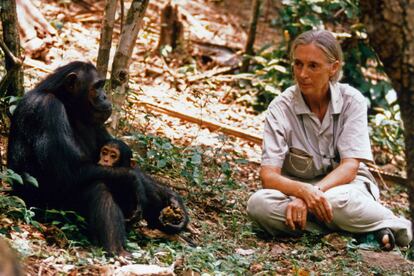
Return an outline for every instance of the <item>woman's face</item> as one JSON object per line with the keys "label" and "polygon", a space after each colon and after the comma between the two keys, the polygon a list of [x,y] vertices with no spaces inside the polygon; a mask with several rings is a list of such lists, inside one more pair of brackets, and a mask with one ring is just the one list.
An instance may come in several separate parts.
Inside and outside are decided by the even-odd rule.
{"label": "woman's face", "polygon": [[329,80],[336,72],[339,68],[339,62],[330,63],[322,50],[312,43],[307,45],[300,45],[295,48],[293,55],[293,70],[296,81],[302,93],[306,96],[311,96],[322,95],[329,89]]}

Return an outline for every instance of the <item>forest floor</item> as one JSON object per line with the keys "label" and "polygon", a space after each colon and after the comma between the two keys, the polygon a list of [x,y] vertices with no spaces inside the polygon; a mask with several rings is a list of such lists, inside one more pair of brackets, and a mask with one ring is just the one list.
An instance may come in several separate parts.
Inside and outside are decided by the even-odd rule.
{"label": "forest floor", "polygon": [[[160,55],[157,50],[160,9],[167,1],[151,1],[133,55],[130,70],[130,95],[119,127],[113,134],[124,139],[135,148],[137,159],[155,163],[149,171],[175,189],[183,196],[188,207],[192,226],[196,231],[177,237],[160,237],[149,232],[131,231],[127,249],[133,253],[131,258],[106,257],[101,250],[88,244],[80,234],[69,213],[54,213],[57,219],[41,225],[33,221],[30,210],[19,212],[21,219],[17,220],[12,211],[0,215],[1,232],[21,255],[26,271],[31,275],[135,275],[124,272],[135,264],[153,264],[166,269],[165,276],[173,271],[178,275],[369,275],[414,275],[412,262],[407,259],[408,249],[397,248],[390,252],[380,252],[375,244],[367,238],[359,244],[354,236],[344,233],[334,233],[324,236],[308,234],[300,238],[271,238],[255,228],[249,220],[245,210],[248,197],[261,186],[258,173],[261,150],[259,142],[246,139],[246,135],[260,137],[263,129],[264,113],[256,113],[251,106],[257,90],[229,69],[240,60],[237,53],[245,43],[249,19],[250,1],[245,0],[229,1],[186,1],[176,0],[185,19],[185,23],[188,53]],[[70,3],[49,0],[35,2],[45,17],[59,30],[48,50],[47,62],[26,58],[25,86],[29,89],[56,67],[73,60],[89,60],[95,63],[98,50],[101,18],[104,1],[94,1],[92,5],[79,5],[93,1],[77,1]],[[275,45],[279,39],[279,31],[269,25],[277,12],[273,1],[265,1],[265,15],[259,25],[256,46]],[[408,197],[405,187],[398,185],[389,185],[389,189],[383,189],[381,202],[398,214],[408,216]],[[143,147],[150,150],[155,148],[159,151],[152,159],[138,155]],[[1,156],[5,156],[7,137],[3,131],[0,148]],[[239,137],[226,135],[225,128],[239,129]],[[218,126],[215,131],[206,127],[206,121]],[[201,119],[202,123],[192,123],[189,117]],[[0,208],[8,202],[2,197]],[[196,157],[199,152],[201,157],[201,167]],[[115,31],[115,43],[120,34]]]}

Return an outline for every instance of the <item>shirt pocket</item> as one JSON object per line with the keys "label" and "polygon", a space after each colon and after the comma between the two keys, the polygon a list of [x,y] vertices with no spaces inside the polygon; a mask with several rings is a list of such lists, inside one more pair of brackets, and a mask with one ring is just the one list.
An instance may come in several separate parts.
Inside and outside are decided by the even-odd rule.
{"label": "shirt pocket", "polygon": [[290,175],[298,177],[305,179],[313,179],[316,175],[316,170],[312,155],[303,150],[296,148],[291,147],[285,158],[282,168],[282,171]]}

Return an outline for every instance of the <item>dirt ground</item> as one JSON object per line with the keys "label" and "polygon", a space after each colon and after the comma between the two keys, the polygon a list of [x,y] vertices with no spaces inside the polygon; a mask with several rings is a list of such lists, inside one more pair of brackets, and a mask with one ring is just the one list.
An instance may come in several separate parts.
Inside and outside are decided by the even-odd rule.
{"label": "dirt ground", "polygon": [[[28,246],[24,261],[29,275],[110,275],[117,268],[140,261],[147,263],[172,264],[171,259],[182,259],[184,264],[178,264],[175,272],[179,275],[202,275],[197,269],[201,261],[213,267],[209,272],[218,275],[317,275],[321,274],[344,275],[413,275],[413,263],[404,259],[405,249],[387,253],[352,248],[352,236],[332,234],[324,237],[305,236],[297,239],[270,239],[255,232],[245,213],[245,204],[250,194],[261,186],[258,173],[261,150],[260,145],[242,138],[223,134],[220,130],[213,131],[184,119],[139,103],[146,102],[178,112],[237,129],[248,134],[261,136],[263,129],[264,113],[259,114],[252,109],[249,102],[234,95],[255,95],[255,88],[241,86],[231,73],[221,74],[191,82],[190,78],[226,66],[223,56],[233,58],[244,47],[250,15],[251,0],[195,1],[175,0],[184,18],[187,38],[191,47],[189,63],[187,57],[162,58],[156,51],[159,29],[159,11],[167,1],[151,1],[144,22],[144,26],[138,37],[131,64],[131,78],[130,85],[134,94],[126,113],[128,125],[117,131],[117,136],[123,136],[133,131],[169,138],[176,146],[220,149],[220,158],[229,160],[234,166],[235,186],[227,186],[218,180],[220,187],[203,188],[191,186],[167,175],[156,174],[174,187],[179,183],[185,186],[180,192],[184,197],[188,206],[193,227],[201,233],[190,237],[199,246],[193,247],[180,243],[155,239],[138,242],[140,255],[131,261],[120,258],[105,259],[95,251],[77,247],[59,247],[58,243],[44,244],[45,235],[32,227],[21,226],[23,232],[14,232],[12,240],[17,244]],[[46,58],[39,60],[27,58],[25,68],[25,86],[29,88],[59,65],[78,59],[95,62],[98,50],[101,16],[105,1],[75,1],[69,4],[65,1],[37,0],[36,4],[45,16],[58,30]],[[276,45],[280,40],[280,31],[272,26],[272,20],[276,17],[280,1],[264,0],[255,49],[263,47],[268,44]],[[408,203],[407,191],[402,187],[397,186],[383,192],[383,203],[400,214],[406,214]],[[0,151],[4,165],[6,137],[4,131],[1,140]],[[200,28],[207,30],[202,37],[191,24],[197,21]],[[220,175],[211,171],[209,177],[221,179]],[[235,159],[245,159],[244,163],[236,164]],[[115,44],[120,31],[115,31]],[[4,227],[8,222],[1,220],[0,225]],[[211,56],[206,63],[202,56]]]}

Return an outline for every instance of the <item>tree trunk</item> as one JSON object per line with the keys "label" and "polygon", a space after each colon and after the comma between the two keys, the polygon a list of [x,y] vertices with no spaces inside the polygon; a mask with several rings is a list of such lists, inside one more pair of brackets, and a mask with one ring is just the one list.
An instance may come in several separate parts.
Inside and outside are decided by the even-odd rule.
{"label": "tree trunk", "polygon": [[6,93],[10,83],[13,81],[13,75],[21,68],[22,62],[22,61],[14,56],[2,39],[0,39],[0,48],[2,49],[5,56],[10,62],[13,66],[9,69],[3,77],[0,82],[0,97],[4,95],[8,95]]}
{"label": "tree trunk", "polygon": [[[2,22],[3,34],[4,43],[10,51],[15,57],[20,58],[21,56],[20,41],[19,37],[17,16],[16,9],[16,4],[15,0],[8,0],[6,1],[1,1],[0,8],[0,17]],[[8,75],[9,81],[7,88],[6,96],[19,96],[23,95],[24,91],[23,82],[23,71],[19,69],[21,69],[20,65],[15,62],[9,55],[5,55],[5,62],[6,70],[11,74]]]}
{"label": "tree trunk", "polygon": [[384,65],[385,70],[392,82],[393,86],[397,92],[398,100],[400,107],[405,130],[405,140],[407,164],[407,178],[409,191],[411,220],[414,221],[414,119],[414,17],[414,0],[366,0],[360,2],[361,11],[363,21],[366,25],[371,44],[374,48]]}
{"label": "tree trunk", "polygon": [[177,6],[175,5],[173,6],[170,1],[161,11],[160,22],[161,24],[159,41],[157,49],[159,50],[166,46],[171,46],[171,50],[180,50],[184,51],[185,47],[184,38],[184,28],[180,18]]}
{"label": "tree trunk", "polygon": [[[256,33],[257,25],[258,17],[259,19],[260,8],[262,1],[263,0],[253,0],[252,5],[252,11],[251,15],[249,31],[247,41],[246,40],[245,53],[247,55],[253,55],[254,53],[254,45]],[[249,58],[244,57],[241,69],[241,72],[247,72],[248,70],[249,62]]]}
{"label": "tree trunk", "polygon": [[129,61],[133,51],[138,33],[141,27],[144,15],[149,2],[149,0],[133,0],[127,14],[124,26],[120,36],[120,40],[117,48],[112,66],[110,85],[113,95],[112,100],[115,106],[114,113],[112,117],[113,121],[112,127],[116,129],[120,116],[120,109],[124,104],[126,97],[126,92],[128,88],[128,81],[129,77],[128,75]]}
{"label": "tree trunk", "polygon": [[106,2],[104,20],[103,18],[99,49],[97,60],[97,69],[101,76],[106,77],[107,72],[112,40],[112,37],[115,20],[116,6],[117,0],[107,0]]}

